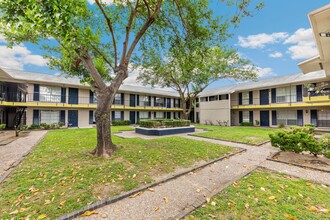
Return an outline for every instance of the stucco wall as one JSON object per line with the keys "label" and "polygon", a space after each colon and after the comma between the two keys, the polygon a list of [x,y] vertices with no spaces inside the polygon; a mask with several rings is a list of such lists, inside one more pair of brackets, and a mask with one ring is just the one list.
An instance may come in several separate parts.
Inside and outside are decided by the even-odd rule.
{"label": "stucco wall", "polygon": [[221,101],[201,102],[200,103],[200,122],[201,124],[205,124],[205,121],[212,121],[213,124],[218,124],[217,120],[225,121],[230,120],[230,113],[229,104],[229,100],[219,100]]}

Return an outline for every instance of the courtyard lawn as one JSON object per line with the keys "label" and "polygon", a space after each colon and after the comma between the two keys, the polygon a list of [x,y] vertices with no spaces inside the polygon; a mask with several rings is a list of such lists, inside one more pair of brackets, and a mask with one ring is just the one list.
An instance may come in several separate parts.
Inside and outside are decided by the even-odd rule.
{"label": "courtyard lawn", "polygon": [[208,132],[200,133],[194,135],[204,137],[210,138],[228,141],[230,141],[248,144],[257,145],[261,144],[267,141],[269,141],[269,133],[273,133],[277,130],[271,128],[253,127],[246,127],[242,126],[232,127],[217,126],[205,125],[196,125],[196,128],[204,129],[208,130]]}
{"label": "courtyard lawn", "polygon": [[210,200],[208,204],[198,209],[185,219],[275,219],[286,219],[290,220],[307,219],[329,219],[330,215],[330,187],[314,183],[293,177],[269,171],[259,169],[253,172],[247,177],[241,179]]}
{"label": "courtyard lawn", "polygon": [[[47,135],[26,159],[13,172],[0,186],[0,219],[17,219],[24,218],[37,219],[38,217],[52,219],[81,208],[96,201],[116,195],[154,181],[155,177],[174,171],[180,167],[188,167],[197,162],[214,159],[234,151],[234,148],[178,137],[169,137],[151,140],[133,139],[125,139],[114,136],[113,139],[116,144],[122,146],[111,159],[104,159],[87,156],[86,152],[92,151],[96,143],[96,129],[67,129],[50,131]],[[130,127],[112,127],[113,132],[130,129]]]}

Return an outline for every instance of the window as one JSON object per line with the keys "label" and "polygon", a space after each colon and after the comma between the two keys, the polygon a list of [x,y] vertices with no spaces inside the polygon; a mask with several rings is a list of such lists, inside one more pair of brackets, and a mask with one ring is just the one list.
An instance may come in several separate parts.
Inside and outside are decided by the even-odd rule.
{"label": "window", "polygon": [[60,111],[46,110],[42,110],[44,111],[40,111],[40,123],[44,123],[49,124],[58,123],[60,120]]}
{"label": "window", "polygon": [[318,122],[318,126],[321,127],[330,127],[330,111],[328,110],[320,110],[317,112]]}
{"label": "window", "polygon": [[156,118],[164,118],[164,113],[162,112],[156,112]]}
{"label": "window", "polygon": [[249,105],[249,92],[243,92],[242,95],[242,104],[245,105]]}
{"label": "window", "polygon": [[282,111],[277,111],[277,124],[292,125],[297,125],[297,111],[295,110],[290,110],[284,111],[286,110],[280,110]]}
{"label": "window", "polygon": [[158,106],[163,107],[164,105],[164,99],[159,97],[156,97],[156,101],[155,106]]}
{"label": "window", "polygon": [[296,96],[296,86],[290,86],[286,87],[278,88],[276,90],[276,102],[278,103],[291,102],[295,102],[297,101]]}
{"label": "window", "polygon": [[149,117],[149,112],[144,111],[140,111],[139,114],[139,118],[142,119],[148,119]]}
{"label": "window", "polygon": [[121,105],[121,94],[117,94],[115,95],[114,104],[117,105]]}
{"label": "window", "polygon": [[114,119],[117,120],[121,120],[121,112],[119,111],[115,111],[114,115]]}
{"label": "window", "polygon": [[250,116],[249,111],[243,111],[243,122],[250,122]]}
{"label": "window", "polygon": [[40,101],[49,102],[56,102],[60,103],[61,101],[61,89],[62,88],[58,87],[40,86],[40,92],[39,99]]}
{"label": "window", "polygon": [[140,106],[149,106],[149,97],[144,95],[140,95],[142,96],[139,96]]}

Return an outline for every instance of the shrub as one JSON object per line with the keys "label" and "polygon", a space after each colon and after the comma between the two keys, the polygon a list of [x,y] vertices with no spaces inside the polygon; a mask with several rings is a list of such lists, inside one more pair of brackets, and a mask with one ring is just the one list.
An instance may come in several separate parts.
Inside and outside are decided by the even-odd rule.
{"label": "shrub", "polygon": [[130,125],[130,120],[113,120],[112,123],[113,126],[119,126]]}
{"label": "shrub", "polygon": [[241,122],[240,125],[243,126],[253,126],[253,122]]}
{"label": "shrub", "polygon": [[40,125],[37,125],[33,124],[28,128],[31,129],[40,129]]}
{"label": "shrub", "polygon": [[307,151],[316,156],[324,152],[325,146],[321,141],[317,141],[314,137],[314,128],[307,126],[301,127],[297,126],[293,126],[288,129],[278,131],[274,134],[268,134],[271,140],[271,144],[275,147],[279,147],[282,151],[291,151],[296,153],[300,153],[304,151]]}
{"label": "shrub", "polygon": [[280,123],[278,126],[278,128],[285,128],[285,127],[284,123]]}
{"label": "shrub", "polygon": [[6,124],[0,124],[0,130],[4,130],[6,128]]}
{"label": "shrub", "polygon": [[330,134],[325,134],[321,136],[320,140],[323,144],[324,148],[323,151],[323,155],[328,158],[330,158]]}
{"label": "shrub", "polygon": [[259,120],[255,120],[255,125],[258,126],[260,125],[260,121]]}
{"label": "shrub", "polygon": [[43,129],[47,130],[50,129],[51,125],[50,127],[50,124],[44,123],[40,123],[40,127]]}
{"label": "shrub", "polygon": [[139,123],[140,127],[150,128],[169,127],[179,127],[190,126],[191,122],[190,120],[185,120],[179,119],[181,120],[173,119],[155,119],[151,120],[140,120]]}
{"label": "shrub", "polygon": [[20,127],[20,131],[24,131],[28,130],[29,126],[27,125],[23,125]]}

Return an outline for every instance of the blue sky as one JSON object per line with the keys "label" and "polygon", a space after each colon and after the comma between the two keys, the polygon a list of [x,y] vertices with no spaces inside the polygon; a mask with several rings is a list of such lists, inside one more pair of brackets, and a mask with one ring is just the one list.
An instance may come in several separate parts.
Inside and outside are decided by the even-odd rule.
{"label": "blue sky", "polygon": [[[290,74],[301,73],[296,64],[318,54],[307,15],[311,11],[330,3],[329,0],[264,0],[265,5],[263,9],[252,18],[244,18],[238,28],[232,31],[233,37],[228,40],[228,45],[236,48],[242,57],[251,60],[252,64],[258,66],[260,78],[280,76]],[[49,70],[44,59],[42,57],[43,51],[39,49],[39,45],[33,45],[29,43],[18,45],[11,49],[6,48],[6,43],[0,35],[0,66],[15,69],[22,69],[28,71],[47,73],[53,74],[59,72]],[[221,80],[212,84],[210,88],[236,83],[234,80]],[[219,7],[214,7],[217,14],[222,14],[229,13],[224,8],[220,7],[220,3],[216,3]],[[136,72],[127,80],[127,84],[135,84]]]}

